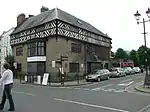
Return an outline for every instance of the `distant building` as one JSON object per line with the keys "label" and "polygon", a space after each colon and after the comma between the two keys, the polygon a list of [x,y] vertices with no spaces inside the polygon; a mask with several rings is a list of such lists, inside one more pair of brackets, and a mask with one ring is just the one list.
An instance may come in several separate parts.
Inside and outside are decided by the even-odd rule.
{"label": "distant building", "polygon": [[128,60],[118,59],[111,59],[111,67],[134,67],[134,62],[132,60]]}
{"label": "distant building", "polygon": [[[41,10],[41,14],[35,16],[31,15],[27,17],[23,14],[18,15],[17,20],[17,26],[14,31],[11,35],[11,44],[16,63],[21,69],[21,71],[26,72],[30,75],[34,74],[41,75],[45,72],[54,73],[58,72],[58,68],[61,66],[60,61],[60,57],[65,56],[69,58],[61,64],[65,72],[70,73],[82,72],[89,73],[95,69],[100,68],[99,69],[103,67],[104,64],[107,69],[109,66],[110,59],[111,43],[111,38],[88,23],[65,12],[57,8],[50,10],[48,8],[42,7]],[[54,69],[52,66],[52,61],[56,61],[56,66]]]}
{"label": "distant building", "polygon": [[5,57],[8,55],[12,55],[12,51],[10,43],[10,34],[14,31],[14,27],[8,30],[9,31],[4,31],[0,37],[0,54],[1,62],[0,60],[1,64],[2,65],[5,61]]}

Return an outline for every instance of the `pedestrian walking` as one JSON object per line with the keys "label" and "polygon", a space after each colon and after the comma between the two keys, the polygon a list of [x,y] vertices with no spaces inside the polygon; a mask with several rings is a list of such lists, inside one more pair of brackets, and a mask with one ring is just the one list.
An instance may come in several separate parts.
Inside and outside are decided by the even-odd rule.
{"label": "pedestrian walking", "polygon": [[3,84],[3,91],[2,100],[0,104],[0,110],[3,110],[6,100],[7,97],[8,100],[10,105],[10,109],[9,107],[8,111],[14,111],[15,110],[14,103],[11,92],[11,90],[13,87],[13,73],[10,69],[9,70],[10,66],[8,63],[4,63],[3,68],[4,69],[2,75],[1,79],[0,80],[0,84]]}

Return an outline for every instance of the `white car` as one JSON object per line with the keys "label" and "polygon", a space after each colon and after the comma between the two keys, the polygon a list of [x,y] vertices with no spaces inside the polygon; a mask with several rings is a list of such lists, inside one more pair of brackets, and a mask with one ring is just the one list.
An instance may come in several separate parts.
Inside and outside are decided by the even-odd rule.
{"label": "white car", "polygon": [[135,73],[135,71],[130,67],[125,67],[124,70],[127,75],[130,75]]}
{"label": "white car", "polygon": [[133,67],[133,69],[135,72],[136,73],[140,73],[141,71],[142,70],[138,67]]}

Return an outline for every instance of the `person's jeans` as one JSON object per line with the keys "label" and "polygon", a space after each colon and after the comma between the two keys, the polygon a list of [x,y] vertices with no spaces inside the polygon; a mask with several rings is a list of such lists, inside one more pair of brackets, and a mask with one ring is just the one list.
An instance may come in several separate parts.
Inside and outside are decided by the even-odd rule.
{"label": "person's jeans", "polygon": [[6,101],[6,97],[8,100],[10,105],[10,109],[14,109],[14,104],[13,99],[11,94],[11,90],[13,86],[13,84],[7,84],[9,85],[5,85],[4,87],[2,99],[0,106],[0,109],[3,109]]}

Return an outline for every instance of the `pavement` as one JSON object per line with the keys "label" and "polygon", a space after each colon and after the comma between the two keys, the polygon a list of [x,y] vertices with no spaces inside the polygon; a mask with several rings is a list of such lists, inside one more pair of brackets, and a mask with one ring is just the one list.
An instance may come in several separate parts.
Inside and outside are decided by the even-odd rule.
{"label": "pavement", "polygon": [[137,91],[150,94],[150,87],[146,87],[142,86],[144,85],[144,82],[141,82],[141,83],[136,86],[135,85],[135,90],[137,90]]}
{"label": "pavement", "polygon": [[[81,86],[81,85],[87,85],[87,84],[91,84],[92,82],[86,82],[85,80],[79,80],[79,81],[76,80],[76,81],[68,81],[68,82],[64,82],[64,84],[63,85],[61,83],[51,83],[47,85],[52,87],[62,87],[62,86],[65,87],[65,86]],[[39,85],[39,86],[42,86],[42,84],[37,84],[37,83],[32,84],[32,85]],[[15,79],[16,82],[20,83],[20,80]],[[29,84],[23,81],[21,83],[23,84]],[[31,84],[30,85],[31,85]]]}
{"label": "pavement", "polygon": [[[46,86],[28,85],[17,83],[15,83],[14,87],[12,91],[12,92],[16,107],[16,111],[14,112],[150,112],[150,94],[143,94],[145,93],[139,94],[131,89],[128,89],[140,82],[144,79],[144,74],[137,74],[135,75],[130,75],[125,77],[117,78],[113,78],[109,80],[99,82],[86,85],[65,87],[54,87]],[[9,105],[6,105],[4,112],[8,112],[6,111]],[[0,92],[2,93],[1,89]]]}

